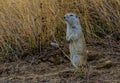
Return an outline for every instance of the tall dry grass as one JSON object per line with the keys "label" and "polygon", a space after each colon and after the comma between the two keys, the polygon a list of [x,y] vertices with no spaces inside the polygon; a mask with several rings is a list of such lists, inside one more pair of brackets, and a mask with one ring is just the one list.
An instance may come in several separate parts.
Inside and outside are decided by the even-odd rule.
{"label": "tall dry grass", "polygon": [[18,55],[22,55],[26,52],[28,52],[32,49],[40,49],[43,44],[44,46],[48,44],[48,42],[56,40],[59,42],[63,41],[65,37],[65,24],[64,24],[62,19],[64,15],[65,14],[69,12],[73,12],[77,14],[79,16],[82,27],[85,34],[86,39],[89,39],[89,37],[94,36],[100,36],[96,33],[110,34],[114,33],[116,31],[120,31],[120,0],[76,0],[72,1],[68,0],[0,0],[0,56]]}

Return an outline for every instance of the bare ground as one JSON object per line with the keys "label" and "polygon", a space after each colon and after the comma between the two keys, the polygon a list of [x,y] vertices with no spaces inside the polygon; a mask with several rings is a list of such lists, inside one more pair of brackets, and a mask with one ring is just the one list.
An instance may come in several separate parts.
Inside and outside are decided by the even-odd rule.
{"label": "bare ground", "polygon": [[[76,77],[73,72],[71,72],[69,68],[70,66],[70,61],[65,57],[63,52],[58,48],[49,46],[45,48],[42,48],[40,53],[38,53],[34,56],[28,56],[28,55],[19,60],[15,61],[10,60],[1,58],[0,61],[0,83],[88,83],[120,83],[120,45],[119,41],[112,41],[110,42],[106,39],[100,41],[93,39],[95,40],[90,40],[87,45],[88,49],[88,54],[89,72],[87,72],[88,76],[79,76]],[[69,54],[67,47],[68,46],[61,46],[61,49],[67,54]]]}

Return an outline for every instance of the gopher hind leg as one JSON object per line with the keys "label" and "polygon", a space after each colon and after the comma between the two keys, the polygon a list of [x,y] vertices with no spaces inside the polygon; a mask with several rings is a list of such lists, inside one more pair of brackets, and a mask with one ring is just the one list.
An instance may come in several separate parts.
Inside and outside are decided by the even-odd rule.
{"label": "gopher hind leg", "polygon": [[78,74],[79,75],[85,75],[86,71],[87,73],[86,68],[87,70],[86,64],[86,60],[85,56],[79,56],[81,55],[77,56],[79,55],[73,55],[72,57],[71,55],[71,60],[72,66],[71,70]]}
{"label": "gopher hind leg", "polygon": [[78,56],[79,55],[73,55],[71,58],[72,65],[76,68],[78,68],[78,66],[80,62]]}

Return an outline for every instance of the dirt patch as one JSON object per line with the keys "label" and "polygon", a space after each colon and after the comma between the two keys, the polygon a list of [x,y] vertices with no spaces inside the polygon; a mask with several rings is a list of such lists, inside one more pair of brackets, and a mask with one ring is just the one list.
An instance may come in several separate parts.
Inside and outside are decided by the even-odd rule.
{"label": "dirt patch", "polygon": [[1,58],[0,65],[0,83],[87,83],[89,80],[89,83],[120,83],[120,79],[119,81],[120,75],[120,62],[119,64],[120,58],[120,44],[119,42],[111,41],[111,47],[109,44],[108,40],[103,40],[99,41],[95,40],[93,42],[93,40],[87,44],[88,50],[88,62],[90,66],[89,68],[89,72],[86,72],[89,74],[87,78],[84,76],[75,77],[73,73],[73,72],[70,71],[70,61],[65,57],[63,52],[61,50],[62,49],[66,54],[69,54],[67,47],[68,46],[62,46],[61,45],[61,49],[58,48],[49,46],[50,47],[43,48],[41,52],[34,56],[27,56],[19,60],[15,61],[8,61]]}

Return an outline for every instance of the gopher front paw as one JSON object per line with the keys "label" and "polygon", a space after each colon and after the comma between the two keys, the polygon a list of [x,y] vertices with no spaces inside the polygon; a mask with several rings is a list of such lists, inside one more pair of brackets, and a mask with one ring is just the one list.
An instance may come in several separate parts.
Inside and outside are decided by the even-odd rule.
{"label": "gopher front paw", "polygon": [[70,43],[70,41],[67,41],[67,43]]}
{"label": "gopher front paw", "polygon": [[67,43],[70,43],[70,39],[71,38],[67,37],[66,38]]}

